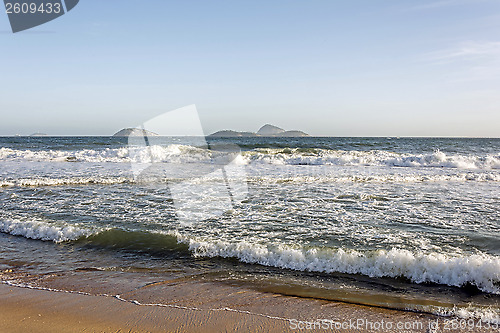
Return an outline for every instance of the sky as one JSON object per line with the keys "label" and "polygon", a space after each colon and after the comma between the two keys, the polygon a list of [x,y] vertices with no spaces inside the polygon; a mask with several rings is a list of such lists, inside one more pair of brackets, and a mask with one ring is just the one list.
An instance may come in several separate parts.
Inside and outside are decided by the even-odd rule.
{"label": "sky", "polygon": [[298,129],[316,136],[441,136],[500,137],[500,0],[407,0],[299,1],[295,0],[253,1],[82,0],[73,10],[59,18],[33,29],[12,34],[6,13],[0,14],[0,135],[28,135],[37,131],[53,135],[111,135],[124,127],[135,127],[161,114],[192,104],[196,105],[205,134],[225,129],[256,131],[267,122],[289,130]]}

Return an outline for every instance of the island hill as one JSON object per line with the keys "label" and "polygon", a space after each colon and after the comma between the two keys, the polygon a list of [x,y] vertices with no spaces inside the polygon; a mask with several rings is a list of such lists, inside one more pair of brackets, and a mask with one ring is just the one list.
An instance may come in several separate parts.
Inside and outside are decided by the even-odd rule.
{"label": "island hill", "polygon": [[[259,129],[256,133],[252,132],[241,132],[230,130],[225,130],[219,131],[209,135],[209,137],[306,137],[310,135],[298,130],[291,130],[287,131],[281,128],[268,124],[266,124]],[[113,135],[113,137],[143,136],[159,136],[159,134],[149,131],[137,128],[127,128],[121,130]]]}
{"label": "island hill", "polygon": [[309,136],[308,134],[298,130],[291,130],[287,131],[274,125],[266,124],[259,129],[256,133],[252,132],[241,132],[230,130],[225,130],[219,131],[209,135],[211,137],[305,137]]}
{"label": "island hill", "polygon": [[114,134],[113,137],[119,137],[138,136],[158,136],[160,135],[153,132],[142,129],[136,128],[125,128]]}

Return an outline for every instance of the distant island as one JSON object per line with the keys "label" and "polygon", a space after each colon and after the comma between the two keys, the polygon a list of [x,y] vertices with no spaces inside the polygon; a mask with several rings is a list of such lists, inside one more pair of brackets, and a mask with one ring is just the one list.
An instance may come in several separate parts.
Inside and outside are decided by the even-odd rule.
{"label": "distant island", "polygon": [[[266,124],[260,128],[257,132],[240,132],[232,130],[223,130],[210,134],[209,137],[306,137],[310,135],[302,131],[296,130],[285,130],[274,125]],[[150,131],[137,128],[126,128],[119,131],[112,136],[115,137],[143,136],[161,136],[158,134]]]}
{"label": "distant island", "polygon": [[241,132],[230,130],[224,130],[213,133],[208,136],[210,137],[271,137],[306,137],[310,135],[302,131],[296,130],[285,130],[274,125],[266,124],[260,128],[257,132]]}
{"label": "distant island", "polygon": [[159,136],[159,135],[153,132],[137,128],[127,128],[121,130],[113,135],[113,137],[119,137],[138,136]]}

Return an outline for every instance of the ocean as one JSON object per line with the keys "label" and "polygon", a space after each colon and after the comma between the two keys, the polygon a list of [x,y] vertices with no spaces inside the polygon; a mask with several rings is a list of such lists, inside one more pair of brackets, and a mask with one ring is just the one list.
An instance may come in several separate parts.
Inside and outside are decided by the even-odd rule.
{"label": "ocean", "polygon": [[74,284],[63,284],[64,278],[86,277],[94,289],[113,293],[112,278],[127,273],[145,282],[180,277],[240,285],[263,291],[299,297],[305,297],[497,322],[500,314],[500,139],[434,138],[338,138],[319,137],[289,138],[206,138],[207,142],[193,138],[166,138],[150,142],[146,150],[135,140],[117,137],[1,137],[0,143],[0,279],[4,283],[35,288],[50,285],[50,280],[58,276],[57,289],[72,291],[77,289]]}

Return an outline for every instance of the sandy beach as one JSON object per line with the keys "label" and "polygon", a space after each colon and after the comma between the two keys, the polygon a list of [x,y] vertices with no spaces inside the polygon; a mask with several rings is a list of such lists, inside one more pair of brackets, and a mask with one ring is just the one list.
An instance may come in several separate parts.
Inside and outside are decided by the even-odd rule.
{"label": "sandy beach", "polygon": [[[198,283],[198,290],[191,285],[177,286],[177,290],[191,289],[191,294],[181,300],[168,293],[163,295],[163,305],[156,305],[135,301],[133,294],[116,296],[98,295],[24,288],[0,284],[0,331],[5,332],[198,332],[281,332],[308,331],[343,332],[437,332],[441,331],[460,332],[461,330],[452,328],[452,323],[432,315],[367,307],[342,303],[292,297],[222,286],[212,285],[209,289],[202,283]],[[475,328],[467,331],[474,332],[494,332],[494,329]],[[321,319],[332,320],[329,324]]]}
{"label": "sandy beach", "polygon": [[5,332],[150,332],[198,332],[202,330],[206,332],[243,331],[265,332],[270,331],[276,332],[287,331],[288,322],[284,320],[266,318],[261,316],[230,311],[201,311],[169,307],[151,306],[141,306],[112,297],[83,295],[70,293],[36,290],[0,285],[0,331]]}

